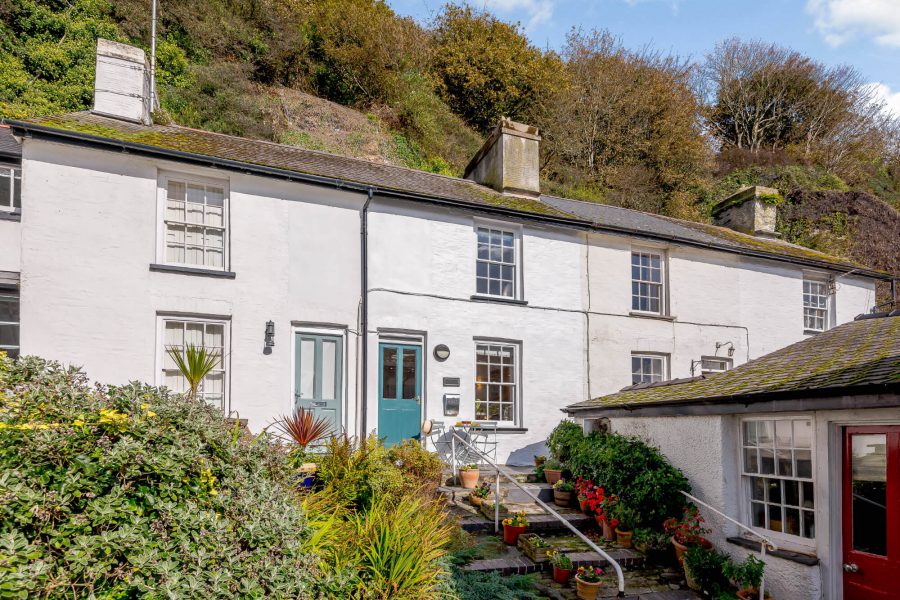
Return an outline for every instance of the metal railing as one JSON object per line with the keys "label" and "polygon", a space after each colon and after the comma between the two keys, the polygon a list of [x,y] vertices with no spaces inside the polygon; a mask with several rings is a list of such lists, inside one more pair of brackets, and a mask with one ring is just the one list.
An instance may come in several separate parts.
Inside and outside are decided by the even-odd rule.
{"label": "metal railing", "polygon": [[584,542],[594,551],[600,555],[612,565],[616,573],[618,584],[618,592],[617,597],[625,597],[624,575],[621,566],[608,554],[593,542],[566,519],[527,489],[492,460],[486,454],[458,435],[455,431],[451,429],[451,458],[454,478],[457,474],[456,455],[456,444],[457,440],[476,455],[483,461],[493,467],[497,471],[494,492],[495,522],[495,533],[499,532],[500,495],[500,481],[501,475],[520,490],[533,499],[535,503],[552,516],[558,520]]}
{"label": "metal railing", "polygon": [[[744,531],[760,539],[761,541],[760,559],[765,562],[767,548],[774,551],[779,547],[770,539],[760,534],[751,528],[732,518],[707,503],[684,491],[680,492],[692,501],[710,510],[730,522],[736,525]],[[760,581],[759,592],[759,598],[765,598],[765,581],[764,574]]]}

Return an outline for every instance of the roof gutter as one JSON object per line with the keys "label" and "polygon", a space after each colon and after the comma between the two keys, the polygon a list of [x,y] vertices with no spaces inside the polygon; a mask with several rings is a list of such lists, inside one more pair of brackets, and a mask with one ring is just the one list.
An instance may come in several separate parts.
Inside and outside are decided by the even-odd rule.
{"label": "roof gutter", "polygon": [[749,394],[727,395],[703,398],[645,402],[579,406],[575,405],[564,407],[561,411],[570,415],[586,416],[582,413],[600,414],[619,411],[633,413],[656,408],[670,408],[690,406],[709,406],[742,404],[746,406],[765,402],[804,399],[812,397],[819,398],[900,391],[900,383],[886,382],[879,384],[812,389],[774,391]]}
{"label": "roof gutter", "polygon": [[[196,165],[213,168],[223,168],[234,171],[338,188],[367,194],[372,187],[368,184],[204,155],[150,145],[124,141],[20,121],[9,120],[5,122],[13,129],[14,135],[29,135],[38,139],[53,139],[60,138],[85,146],[100,149],[117,149],[122,152],[145,156],[170,158]],[[863,276],[886,281],[895,281],[899,278],[886,273],[849,265],[842,266],[828,262],[711,243],[705,243],[674,236],[660,235],[597,223],[577,218],[569,218],[522,211],[503,207],[477,204],[444,197],[430,196],[387,188],[378,188],[378,195],[404,200],[410,200],[531,220],[583,230],[590,230],[636,236],[648,239],[675,242],[684,245],[721,251],[745,256],[820,268],[844,274],[853,272]]]}

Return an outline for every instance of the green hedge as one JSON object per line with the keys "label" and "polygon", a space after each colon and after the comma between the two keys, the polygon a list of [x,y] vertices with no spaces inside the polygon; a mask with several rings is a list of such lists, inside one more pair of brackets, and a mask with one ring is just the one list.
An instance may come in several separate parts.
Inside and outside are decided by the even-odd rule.
{"label": "green hedge", "polygon": [[312,533],[290,486],[290,473],[283,453],[263,440],[241,439],[212,407],[138,383],[117,387],[91,386],[83,372],[28,356],[14,363],[0,354],[0,598],[260,598],[349,597],[341,577],[326,577],[302,547]]}
{"label": "green hedge", "polygon": [[658,449],[650,446],[638,438],[613,434],[595,433],[585,436],[580,426],[570,421],[562,421],[549,437],[547,444],[552,457],[562,462],[574,478],[580,477],[588,479],[601,486],[609,493],[617,494],[625,504],[638,513],[638,526],[658,527],[668,517],[681,515],[686,501],[681,491],[691,491],[685,474],[668,462]]}

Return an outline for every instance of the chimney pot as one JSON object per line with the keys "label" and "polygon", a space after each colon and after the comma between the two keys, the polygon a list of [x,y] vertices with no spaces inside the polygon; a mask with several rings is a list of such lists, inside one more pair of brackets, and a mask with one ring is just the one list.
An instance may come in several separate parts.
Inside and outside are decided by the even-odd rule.
{"label": "chimney pot", "polygon": [[537,128],[503,118],[493,130],[481,148],[466,167],[464,178],[472,180],[506,194],[534,197],[540,196],[539,165],[539,150],[540,136]]}
{"label": "chimney pot", "polygon": [[143,50],[132,46],[104,39],[98,38],[97,42],[94,99],[93,112],[107,116],[140,123],[151,125],[150,68]]}
{"label": "chimney pot", "polygon": [[743,189],[719,202],[713,210],[715,224],[741,232],[762,237],[776,238],[780,235],[776,232],[777,204],[780,195],[777,189],[760,186],[750,186]]}

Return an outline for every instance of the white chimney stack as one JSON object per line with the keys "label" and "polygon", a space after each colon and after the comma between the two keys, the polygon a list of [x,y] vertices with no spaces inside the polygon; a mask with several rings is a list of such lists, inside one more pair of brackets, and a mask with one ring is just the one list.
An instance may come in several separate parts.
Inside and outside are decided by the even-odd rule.
{"label": "white chimney stack", "polygon": [[535,197],[540,195],[539,164],[539,146],[540,138],[537,128],[503,118],[491,133],[482,147],[470,162],[465,171],[464,178],[472,180],[506,194]]}
{"label": "white chimney stack", "polygon": [[143,50],[136,47],[100,38],[97,42],[94,99],[93,112],[103,115],[148,125],[152,124],[151,116],[150,67]]}

